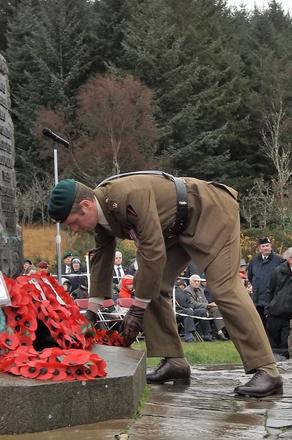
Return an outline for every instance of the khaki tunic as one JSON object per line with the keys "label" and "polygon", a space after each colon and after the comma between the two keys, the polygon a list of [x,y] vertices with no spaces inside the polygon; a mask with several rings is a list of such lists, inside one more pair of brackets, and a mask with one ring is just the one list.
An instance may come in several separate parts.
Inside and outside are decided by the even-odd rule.
{"label": "khaki tunic", "polygon": [[135,279],[135,288],[137,297],[152,300],[145,313],[144,330],[148,356],[171,357],[183,357],[183,352],[171,304],[170,293],[177,277],[191,259],[206,274],[208,285],[218,305],[229,333],[241,356],[246,371],[250,372],[259,367],[274,362],[274,358],[259,316],[249,296],[244,288],[239,275],[240,243],[239,208],[236,200],[237,192],[230,188],[213,182],[207,182],[192,178],[185,178],[188,194],[188,221],[185,229],[179,236],[165,240],[163,233],[174,222],[177,202],[175,186],[173,182],[163,176],[157,175],[132,175],[107,182],[94,191],[110,227],[110,232],[98,224],[95,231],[96,253],[92,263],[91,276],[91,296],[111,297],[112,277],[116,243],[116,238],[132,238],[136,241],[138,269]]}

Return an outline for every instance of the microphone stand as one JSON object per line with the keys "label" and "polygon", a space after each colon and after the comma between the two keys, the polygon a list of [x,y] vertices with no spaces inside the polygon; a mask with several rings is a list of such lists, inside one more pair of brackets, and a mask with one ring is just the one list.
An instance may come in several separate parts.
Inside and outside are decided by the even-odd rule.
{"label": "microphone stand", "polygon": [[[44,128],[42,131],[43,135],[48,137],[54,141],[54,171],[55,185],[59,184],[58,183],[58,167],[57,146],[58,144],[62,144],[63,146],[68,147],[69,146],[69,142],[48,128]],[[56,225],[57,230],[56,231],[56,245],[57,267],[57,271],[58,281],[61,286],[61,241],[60,226],[60,222],[57,222]]]}
{"label": "microphone stand", "polygon": [[[60,222],[56,222],[56,235],[55,239],[56,245],[57,267],[57,275],[59,284],[61,285],[61,241],[60,226]],[[54,149],[54,175],[55,185],[59,184],[58,183],[58,159],[57,148],[57,144],[55,144]]]}

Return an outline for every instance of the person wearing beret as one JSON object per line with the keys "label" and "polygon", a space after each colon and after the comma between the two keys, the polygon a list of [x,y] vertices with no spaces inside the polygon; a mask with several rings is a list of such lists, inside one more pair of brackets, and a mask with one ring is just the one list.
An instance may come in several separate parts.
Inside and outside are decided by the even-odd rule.
{"label": "person wearing beret", "polygon": [[63,256],[63,261],[61,267],[61,273],[63,274],[67,274],[71,273],[72,268],[71,265],[71,261],[73,256],[72,252],[68,251],[66,251]]}
{"label": "person wearing beret", "polygon": [[272,251],[272,243],[268,237],[263,237],[258,239],[258,246],[259,254],[254,257],[249,264],[248,269],[248,279],[252,286],[252,298],[265,328],[266,328],[266,322],[265,309],[267,305],[268,296],[267,295],[267,291],[271,278],[274,269],[281,264],[284,260],[283,258]]}
{"label": "person wearing beret", "polygon": [[124,319],[124,339],[126,347],[132,344],[140,331],[144,331],[148,356],[163,358],[157,368],[147,375],[147,383],[190,383],[190,367],[185,359],[172,307],[170,295],[176,279],[190,261],[194,261],[200,271],[205,273],[210,288],[219,307],[229,334],[241,356],[246,373],[254,374],[251,380],[236,387],[235,393],[248,396],[260,397],[282,392],[282,383],[268,339],[259,316],[250,297],[246,293],[239,275],[240,241],[239,211],[236,191],[224,185],[188,177],[180,178],[158,171],[145,171],[110,177],[102,182],[93,190],[82,184],[71,179],[62,180],[55,186],[49,198],[48,211],[51,218],[65,224],[73,231],[94,231],[96,244],[91,266],[90,296],[87,317],[94,323],[98,309],[104,298],[111,298],[112,277],[117,237],[121,239],[131,239],[136,242],[138,268],[134,283],[135,295],[133,303]]}

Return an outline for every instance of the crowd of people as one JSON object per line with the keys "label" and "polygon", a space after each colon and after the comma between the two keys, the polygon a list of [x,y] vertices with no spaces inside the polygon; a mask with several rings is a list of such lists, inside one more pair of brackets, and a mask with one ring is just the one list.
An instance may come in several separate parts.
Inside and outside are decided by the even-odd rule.
{"label": "crowd of people", "polygon": [[[292,248],[288,249],[282,257],[273,251],[271,241],[267,236],[258,240],[258,254],[247,264],[245,259],[240,260],[239,272],[247,295],[250,295],[260,316],[277,360],[289,358],[288,347],[288,339],[292,314]],[[177,279],[173,292],[169,293],[173,296],[176,319],[180,332],[185,342],[196,342],[194,335],[199,333],[202,340],[209,342],[216,340],[227,341],[229,337],[223,318],[210,290],[204,273],[200,274],[195,264],[191,261]],[[75,299],[81,299],[88,298],[88,287],[87,268],[80,258],[69,251],[64,253],[61,269],[62,273],[62,286]],[[132,260],[128,267],[123,266],[123,253],[116,250],[112,282],[112,300],[135,298],[134,278],[138,268],[137,259]],[[48,271],[49,264],[45,261],[34,264],[28,259],[24,260],[22,275],[29,275],[42,270]],[[94,253],[94,249],[89,252],[89,263]]]}

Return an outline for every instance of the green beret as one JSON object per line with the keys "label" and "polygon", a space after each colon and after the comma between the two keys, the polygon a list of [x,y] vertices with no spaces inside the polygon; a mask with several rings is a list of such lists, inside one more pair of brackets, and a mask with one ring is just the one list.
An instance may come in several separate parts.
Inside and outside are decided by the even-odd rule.
{"label": "green beret", "polygon": [[66,179],[60,181],[54,188],[51,193],[48,204],[48,212],[50,217],[59,222],[64,222],[70,213],[75,199],[76,193],[76,181],[73,179]]}

